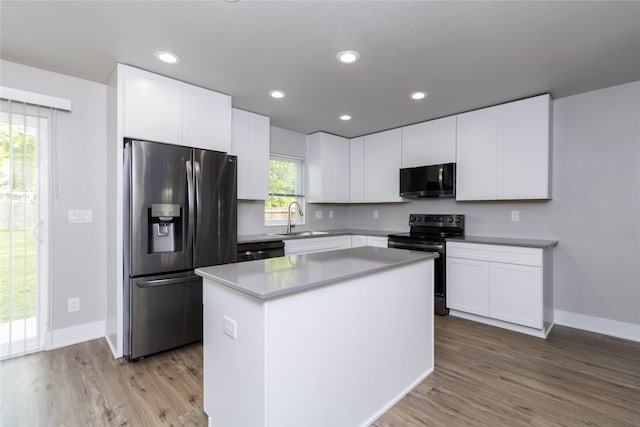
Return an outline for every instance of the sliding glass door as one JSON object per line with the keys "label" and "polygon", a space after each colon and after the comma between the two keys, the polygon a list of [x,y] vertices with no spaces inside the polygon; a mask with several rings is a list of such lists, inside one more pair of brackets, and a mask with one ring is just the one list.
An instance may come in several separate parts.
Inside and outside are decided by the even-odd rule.
{"label": "sliding glass door", "polygon": [[43,347],[47,321],[48,298],[47,294],[49,273],[48,268],[48,210],[49,202],[47,160],[47,148],[52,115],[49,109],[2,99],[0,113],[0,359],[39,350]]}

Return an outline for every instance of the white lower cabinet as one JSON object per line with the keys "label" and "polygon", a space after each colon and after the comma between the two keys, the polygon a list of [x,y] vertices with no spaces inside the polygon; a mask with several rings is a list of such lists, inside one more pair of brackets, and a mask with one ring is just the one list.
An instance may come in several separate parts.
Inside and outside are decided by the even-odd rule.
{"label": "white lower cabinet", "polygon": [[447,256],[446,262],[447,280],[447,307],[458,310],[483,316],[489,316],[489,265],[487,262],[460,258],[455,258]]}
{"label": "white lower cabinet", "polygon": [[363,247],[368,245],[367,236],[361,235],[354,235],[352,236],[351,237],[351,247],[354,248],[359,247]]}
{"label": "white lower cabinet", "polygon": [[318,237],[303,239],[295,239],[285,240],[285,255],[292,255],[327,251],[351,248],[351,236],[333,236],[329,237]]}
{"label": "white lower cabinet", "polygon": [[367,236],[367,246],[376,247],[387,248],[388,246],[388,238],[386,237],[374,236]]}
{"label": "white lower cabinet", "polygon": [[543,298],[542,268],[522,265],[499,263],[489,263],[489,276],[490,280],[489,293],[490,314],[492,318],[539,329],[543,327]]}
{"label": "white lower cabinet", "polygon": [[551,248],[546,249],[470,243],[447,242],[446,267],[447,293],[447,307],[465,314],[482,316],[473,320],[488,319],[505,323],[491,323],[500,326],[516,325],[525,327],[517,330],[545,337],[553,323],[552,280],[552,257]]}
{"label": "white lower cabinet", "polygon": [[346,236],[315,237],[304,239],[295,239],[285,240],[285,255],[291,255],[326,251],[360,247],[367,246],[387,248],[388,237],[358,235]]}

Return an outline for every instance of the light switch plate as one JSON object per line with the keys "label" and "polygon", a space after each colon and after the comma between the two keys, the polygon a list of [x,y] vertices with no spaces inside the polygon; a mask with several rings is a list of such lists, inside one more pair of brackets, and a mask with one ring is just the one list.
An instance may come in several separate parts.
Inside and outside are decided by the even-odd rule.
{"label": "light switch plate", "polygon": [[319,210],[315,212],[315,218],[318,219],[322,219],[322,212],[323,211]]}
{"label": "light switch plate", "polygon": [[334,216],[334,214],[333,210],[329,210],[329,217],[331,220]]}
{"label": "light switch plate", "polygon": [[376,208],[376,210],[373,210],[373,217],[374,219],[378,219],[379,217],[379,212]]}
{"label": "light switch plate", "polygon": [[515,210],[511,211],[511,221],[514,222],[518,222],[520,218],[520,213],[518,210]]}
{"label": "light switch plate", "polygon": [[92,223],[92,209],[68,209],[68,223]]}

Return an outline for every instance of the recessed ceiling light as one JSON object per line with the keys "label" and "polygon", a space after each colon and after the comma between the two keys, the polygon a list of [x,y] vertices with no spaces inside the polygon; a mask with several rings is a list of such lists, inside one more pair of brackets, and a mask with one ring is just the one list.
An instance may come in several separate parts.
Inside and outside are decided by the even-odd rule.
{"label": "recessed ceiling light", "polygon": [[417,92],[414,92],[410,95],[412,100],[421,100],[427,97],[429,95],[425,92],[419,91],[415,91]]}
{"label": "recessed ceiling light", "polygon": [[271,90],[270,92],[269,90],[269,94],[272,98],[279,99],[283,98],[287,95],[286,94],[284,91],[279,90]]}
{"label": "recessed ceiling light", "polygon": [[344,114],[346,115],[342,115],[338,118],[343,121],[347,121],[351,120],[352,117],[350,115]]}
{"label": "recessed ceiling light", "polygon": [[180,62],[181,60],[178,56],[170,52],[166,51],[159,51],[154,54],[157,59],[166,63],[172,64],[176,64]]}
{"label": "recessed ceiling light", "polygon": [[358,61],[360,56],[358,52],[350,50],[346,51],[339,52],[336,56],[337,60],[342,63],[347,64],[352,64]]}

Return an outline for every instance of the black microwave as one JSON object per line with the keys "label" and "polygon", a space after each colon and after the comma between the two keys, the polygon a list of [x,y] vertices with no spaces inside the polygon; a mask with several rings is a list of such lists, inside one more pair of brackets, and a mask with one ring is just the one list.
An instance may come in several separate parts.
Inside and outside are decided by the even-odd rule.
{"label": "black microwave", "polygon": [[428,197],[454,197],[456,184],[456,163],[442,164],[400,169],[400,196],[409,198]]}

